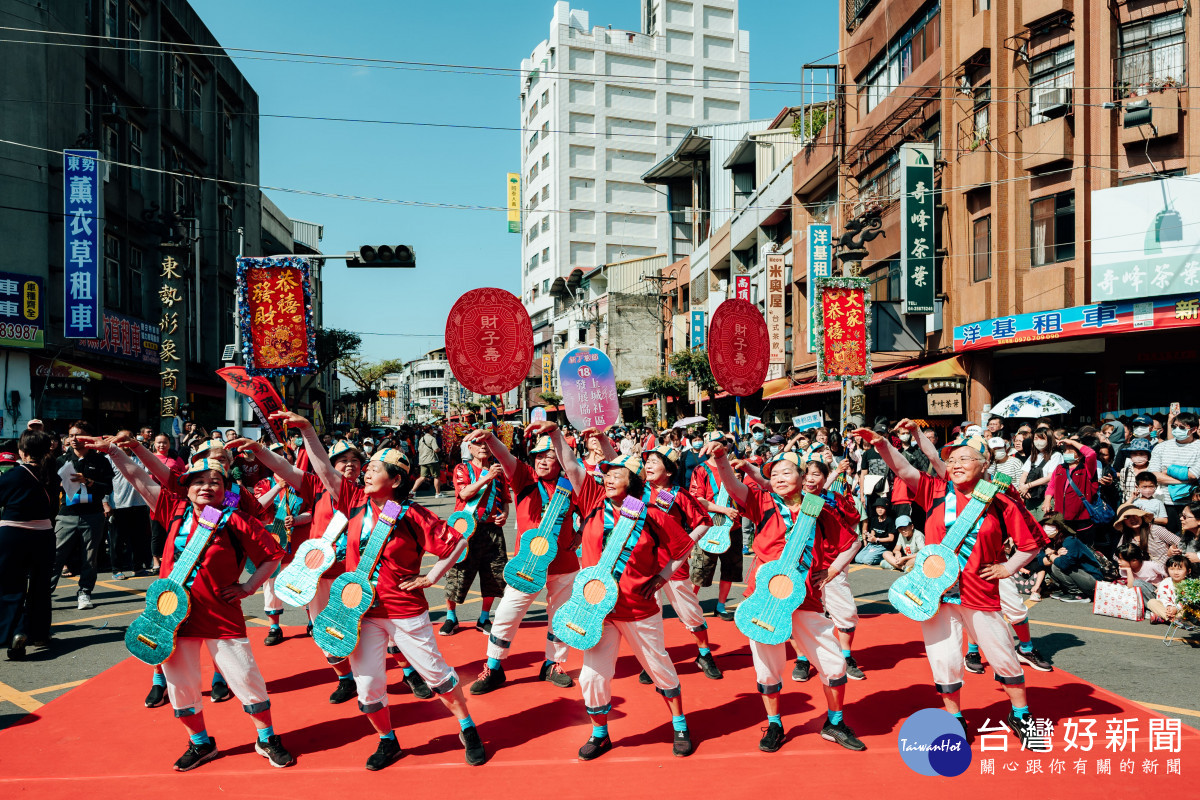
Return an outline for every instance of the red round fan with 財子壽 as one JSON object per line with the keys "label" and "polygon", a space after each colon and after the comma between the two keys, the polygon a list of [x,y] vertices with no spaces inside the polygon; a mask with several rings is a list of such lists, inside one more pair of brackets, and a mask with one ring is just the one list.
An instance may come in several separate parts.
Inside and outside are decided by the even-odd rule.
{"label": "red round fan with \u8ca1\u5b50\u58fd", "polygon": [[745,300],[731,299],[722,302],[712,316],[708,333],[708,357],[711,371],[718,385],[734,396],[749,396],[763,386],[769,362],[770,349],[769,332],[764,318],[755,305]]}
{"label": "red round fan with \u8ca1\u5b50\u58fd", "polygon": [[481,288],[469,291],[458,299],[448,315],[445,331],[446,355],[455,378],[470,391],[485,395],[502,394],[516,387],[528,376],[533,358],[533,342],[531,321],[521,301],[509,292],[496,288]]}

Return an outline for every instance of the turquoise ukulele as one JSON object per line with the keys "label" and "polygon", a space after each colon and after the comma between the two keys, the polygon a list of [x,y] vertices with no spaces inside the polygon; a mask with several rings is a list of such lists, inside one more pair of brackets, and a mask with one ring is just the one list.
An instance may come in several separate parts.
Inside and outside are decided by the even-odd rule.
{"label": "turquoise ukulele", "polygon": [[[447,519],[447,525],[460,533],[464,541],[468,541],[477,529],[476,511],[486,491],[488,499],[487,513],[492,513],[494,484],[490,484],[482,489],[470,500],[462,510],[452,513]],[[462,563],[467,555],[469,549],[465,547],[455,563]],[[473,467],[467,463],[469,474],[473,484],[477,479]]]}
{"label": "turquoise ukulele", "polygon": [[[917,622],[929,620],[938,613],[944,594],[957,584],[961,574],[959,551],[1000,488],[995,484],[980,480],[973,491],[965,510],[958,515],[942,542],[935,544],[926,544],[918,553],[911,570],[893,582],[888,593],[889,602],[903,615]],[[947,492],[954,491],[951,484]]]}
{"label": "turquoise ukulele", "polygon": [[600,642],[605,619],[615,606],[618,598],[618,584],[613,574],[629,540],[640,527],[645,511],[644,502],[628,496],[623,503],[612,533],[604,547],[598,564],[580,571],[574,581],[571,598],[554,615],[552,626],[553,634],[570,647],[580,650],[590,650]]}
{"label": "turquoise ukulele", "polygon": [[735,612],[735,622],[740,631],[753,641],[769,645],[782,644],[790,638],[792,630],[792,615],[805,599],[807,594],[807,579],[811,564],[816,523],[825,503],[821,496],[805,493],[798,517],[787,536],[783,552],[777,560],[762,565],[755,574],[755,592],[738,606]]}
{"label": "turquoise ukulele", "polygon": [[[716,555],[722,554],[728,550],[731,545],[731,533],[733,521],[721,513],[713,516],[717,521],[705,534],[699,543],[700,549],[708,553]],[[722,485],[714,500],[716,506],[729,507],[730,499],[727,491]]]}
{"label": "turquoise ukulele", "polygon": [[363,550],[357,569],[338,576],[331,585],[328,605],[313,622],[313,638],[318,647],[331,656],[341,658],[348,657],[357,646],[362,618],[375,600],[375,570],[381,557],[383,548],[398,521],[407,511],[407,503],[403,508],[393,501],[388,501],[384,506]]}
{"label": "turquoise ukulele", "polygon": [[274,588],[276,595],[285,602],[295,607],[302,607],[313,599],[322,576],[336,560],[335,546],[345,530],[348,522],[346,517],[341,511],[335,511],[323,535],[318,539],[310,539],[301,543],[292,562],[284,568],[276,578]]}
{"label": "turquoise ukulele", "polygon": [[178,630],[190,612],[190,595],[188,583],[204,551],[221,521],[222,508],[214,506],[206,506],[200,516],[199,525],[190,538],[167,578],[154,580],[147,589],[145,609],[126,631],[125,642],[128,652],[148,665],[156,666],[168,659],[175,649]]}
{"label": "turquoise ukulele", "polygon": [[549,566],[557,555],[557,538],[570,507],[571,483],[565,478],[560,478],[554,491],[543,508],[541,521],[538,527],[527,530],[519,537],[519,551],[505,566],[504,577],[507,584],[526,594],[537,594],[546,584]]}

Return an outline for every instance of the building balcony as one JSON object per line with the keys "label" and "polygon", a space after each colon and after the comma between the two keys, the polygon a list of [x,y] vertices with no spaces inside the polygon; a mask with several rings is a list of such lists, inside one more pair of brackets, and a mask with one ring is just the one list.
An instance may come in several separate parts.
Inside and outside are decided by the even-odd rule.
{"label": "building balcony", "polygon": [[1024,128],[1021,132],[1022,145],[1021,168],[1032,171],[1051,164],[1073,161],[1073,145],[1074,137],[1071,117],[1064,116]]}
{"label": "building balcony", "polygon": [[800,197],[817,191],[836,175],[836,123],[832,119],[813,139],[794,155],[792,165],[793,193]]}
{"label": "building balcony", "polygon": [[956,186],[962,187],[966,190],[983,186],[991,182],[993,154],[984,145],[973,151],[962,154],[957,161],[957,178],[954,182]]}
{"label": "building balcony", "polygon": [[850,35],[846,46],[842,50],[850,79],[856,80],[869,63],[885,49],[891,37],[925,6],[925,0],[846,0],[844,24]]}
{"label": "building balcony", "polygon": [[1120,129],[1120,140],[1123,145],[1139,144],[1149,140],[1165,138],[1179,133],[1180,125],[1180,107],[1179,92],[1173,89],[1130,98],[1124,101],[1125,108],[1120,115],[1123,122],[1130,103],[1146,100],[1150,104],[1151,118],[1147,124]]}
{"label": "building balcony", "polygon": [[1023,0],[1021,19],[1023,27],[1031,27],[1036,23],[1056,14],[1064,12],[1073,13],[1074,0]]}
{"label": "building balcony", "polygon": [[981,51],[989,48],[991,39],[992,23],[990,10],[982,10],[973,16],[959,21],[955,28],[954,33],[957,46],[957,53],[956,64],[963,64],[969,61]]}

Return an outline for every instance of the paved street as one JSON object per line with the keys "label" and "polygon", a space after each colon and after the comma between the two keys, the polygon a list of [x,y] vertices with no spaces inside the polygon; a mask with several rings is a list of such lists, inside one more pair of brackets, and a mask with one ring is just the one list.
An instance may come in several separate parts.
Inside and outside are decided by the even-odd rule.
{"label": "paved street", "polygon": [[[1164,627],[1094,616],[1088,604],[1065,604],[1048,598],[1031,608],[1031,629],[1037,646],[1055,665],[1109,690],[1184,721],[1187,725],[1200,726],[1200,706],[1188,678],[1195,674],[1200,641],[1177,640],[1169,647],[1163,644]],[[123,581],[101,580],[93,596],[94,610],[75,611],[74,580],[62,580],[55,600],[53,649],[48,652],[31,652],[25,662],[0,661],[0,727],[7,726],[128,656],[123,645],[123,630],[142,609],[142,592],[152,579],[142,578]],[[885,592],[897,573],[872,567],[854,566],[850,578],[862,614],[892,613]],[[244,601],[251,637],[261,641],[266,626],[260,596]],[[459,609],[464,628],[458,636],[479,636],[471,627],[480,607],[477,594]],[[432,589],[428,594],[435,622],[445,613],[445,601],[440,589]],[[423,501],[444,518],[453,509],[450,499],[435,500],[427,496]],[[860,662],[870,679],[884,679],[887,665]],[[289,608],[283,618],[285,626],[306,624],[303,613]],[[716,598],[715,587],[701,591],[702,605],[711,613]],[[516,541],[515,523],[505,529],[510,546]],[[716,642],[718,658],[722,650],[745,642]],[[897,624],[911,626],[913,637],[920,636],[916,625],[898,618]],[[480,635],[480,658],[485,642]]]}

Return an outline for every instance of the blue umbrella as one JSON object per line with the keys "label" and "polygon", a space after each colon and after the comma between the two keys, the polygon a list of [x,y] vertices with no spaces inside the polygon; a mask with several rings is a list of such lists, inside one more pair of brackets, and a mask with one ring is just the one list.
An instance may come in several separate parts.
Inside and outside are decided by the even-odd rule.
{"label": "blue umbrella", "polygon": [[996,402],[989,413],[1006,418],[1031,418],[1068,413],[1074,405],[1056,393],[1040,390],[1027,390],[1015,393]]}

